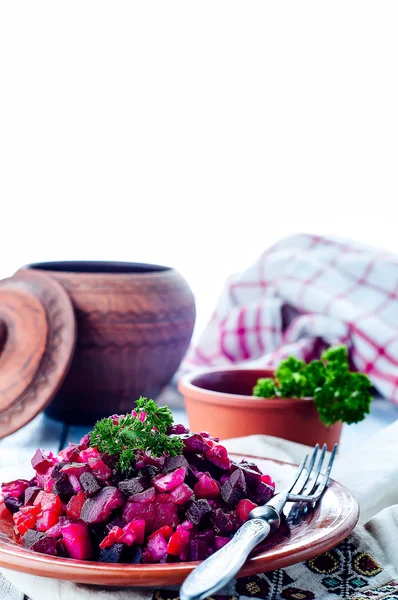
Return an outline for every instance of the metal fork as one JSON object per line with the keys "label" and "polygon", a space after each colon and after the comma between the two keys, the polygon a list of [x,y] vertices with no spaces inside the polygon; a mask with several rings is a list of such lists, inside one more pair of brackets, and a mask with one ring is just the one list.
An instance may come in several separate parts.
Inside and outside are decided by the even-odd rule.
{"label": "metal fork", "polygon": [[304,504],[312,508],[320,499],[328,484],[331,471],[337,449],[337,443],[334,447],[327,465],[323,468],[326,452],[326,443],[322,449],[316,465],[320,445],[316,445],[311,456],[306,456],[298,470],[295,480],[287,490],[276,495],[262,507],[257,507],[250,512],[248,521],[243,524],[231,540],[223,547],[201,563],[185,580],[180,591],[180,600],[203,600],[229,583],[242,567],[251,551],[272,532],[279,528],[284,507],[289,502]]}

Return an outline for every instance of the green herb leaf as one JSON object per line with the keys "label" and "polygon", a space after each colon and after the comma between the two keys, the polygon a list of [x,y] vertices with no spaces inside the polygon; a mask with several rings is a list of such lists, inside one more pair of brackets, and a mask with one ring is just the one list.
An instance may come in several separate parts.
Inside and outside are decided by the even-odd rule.
{"label": "green herb leaf", "polygon": [[109,417],[98,421],[90,433],[90,446],[97,446],[100,452],[107,453],[111,455],[119,455],[118,467],[124,474],[128,474],[135,458],[135,451],[139,450],[148,451],[154,456],[173,455],[181,454],[183,449],[183,443],[179,438],[166,435],[167,428],[173,423],[173,417],[170,409],[167,405],[159,407],[152,399],[140,397],[136,404],[136,410],[134,414],[129,413],[116,419]]}
{"label": "green herb leaf", "polygon": [[275,381],[271,378],[259,378],[257,383],[253,390],[253,395],[259,397],[267,398],[271,398],[275,397],[277,389],[275,385]]}
{"label": "green herb leaf", "polygon": [[360,422],[370,411],[371,398],[371,383],[367,375],[360,373],[351,373],[349,369],[347,348],[343,346],[329,348],[322,353],[321,360],[315,360],[307,364],[303,361],[290,357],[281,362],[275,373],[275,381],[269,378],[265,379],[259,379],[253,390],[254,395],[266,398],[272,398],[276,396],[291,398],[314,397],[314,401],[321,419],[327,426],[340,421],[350,424]]}
{"label": "green herb leaf", "polygon": [[320,360],[315,360],[307,364],[305,369],[306,385],[304,392],[304,396],[309,397],[313,396],[316,389],[322,387],[326,380],[326,372],[324,363]]}

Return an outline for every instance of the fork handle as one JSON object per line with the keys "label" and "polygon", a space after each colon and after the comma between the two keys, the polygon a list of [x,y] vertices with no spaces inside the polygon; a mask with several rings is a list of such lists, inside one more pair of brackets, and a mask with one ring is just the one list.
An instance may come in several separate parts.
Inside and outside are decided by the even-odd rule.
{"label": "fork handle", "polygon": [[269,535],[271,528],[269,524],[263,519],[251,519],[245,523],[228,543],[201,563],[194,571],[192,571],[183,584],[180,591],[180,600],[204,600],[210,595],[219,590],[233,579],[245,562],[249,554],[257,545]]}

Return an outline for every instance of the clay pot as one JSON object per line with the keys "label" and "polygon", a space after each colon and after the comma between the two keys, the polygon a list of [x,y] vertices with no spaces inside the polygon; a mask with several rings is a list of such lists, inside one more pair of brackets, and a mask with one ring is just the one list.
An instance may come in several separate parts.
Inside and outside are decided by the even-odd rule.
{"label": "clay pot", "polygon": [[179,390],[183,394],[190,427],[194,431],[207,431],[212,435],[224,439],[257,434],[265,434],[312,446],[317,443],[321,444],[326,443],[330,450],[340,439],[342,424],[341,422],[327,428],[320,420],[312,398],[298,399],[264,399],[252,396],[252,390],[258,379],[273,376],[273,370],[245,369],[227,368],[229,369],[213,369],[192,373],[185,376],[179,382]]}
{"label": "clay pot", "polygon": [[141,395],[156,399],[161,390],[168,384],[179,366],[190,342],[195,320],[195,307],[193,295],[185,279],[176,271],[170,268],[154,265],[117,262],[49,262],[30,265],[21,270],[40,270],[58,281],[66,290],[73,304],[77,325],[77,341],[70,370],[60,390],[46,411],[49,415],[70,423],[92,424],[98,419],[113,413],[125,413],[133,408],[135,400]]}

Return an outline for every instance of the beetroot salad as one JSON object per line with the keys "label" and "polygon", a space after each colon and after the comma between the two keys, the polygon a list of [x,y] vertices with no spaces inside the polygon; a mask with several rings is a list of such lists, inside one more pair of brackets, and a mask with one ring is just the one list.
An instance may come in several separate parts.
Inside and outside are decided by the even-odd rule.
{"label": "beetroot salad", "polygon": [[243,461],[238,464],[229,458],[226,449],[207,433],[192,433],[183,426],[173,424],[169,407],[158,407],[152,400],[140,399],[135,410],[127,415],[114,415],[97,423],[93,431],[82,438],[79,444],[71,444],[55,456],[38,449],[31,462],[36,474],[30,481],[19,479],[2,485],[2,494],[5,506],[12,515],[15,534],[27,548],[48,555],[112,563],[158,563],[203,560],[224,545],[247,519],[252,509],[267,502],[273,496],[275,487],[271,478],[251,462]]}

